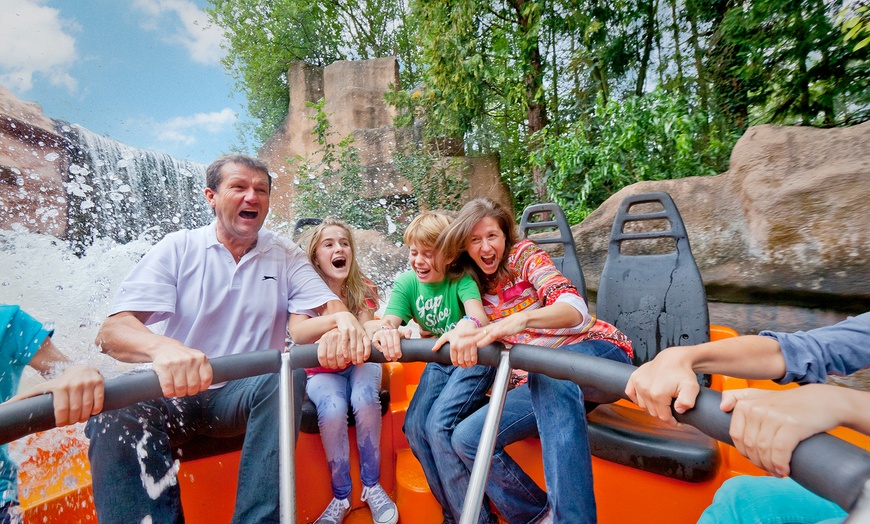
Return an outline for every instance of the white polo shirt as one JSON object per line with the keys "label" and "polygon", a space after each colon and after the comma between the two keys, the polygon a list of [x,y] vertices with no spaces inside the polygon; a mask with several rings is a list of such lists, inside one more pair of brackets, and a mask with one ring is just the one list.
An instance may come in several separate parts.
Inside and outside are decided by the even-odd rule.
{"label": "white polo shirt", "polygon": [[289,310],[314,309],[329,301],[338,299],[317,274],[302,251],[292,243],[265,229],[260,230],[256,247],[236,264],[231,253],[216,239],[215,222],[202,228],[171,233],[149,250],[122,283],[113,303],[110,314],[126,311],[151,312],[147,325],[166,320],[164,334],[213,357],[264,349],[280,349],[284,348]]}

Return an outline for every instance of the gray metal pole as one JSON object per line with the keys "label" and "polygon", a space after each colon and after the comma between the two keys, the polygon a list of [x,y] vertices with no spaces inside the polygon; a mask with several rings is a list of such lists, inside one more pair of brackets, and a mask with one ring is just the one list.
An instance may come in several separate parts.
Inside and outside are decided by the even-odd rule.
{"label": "gray metal pole", "polygon": [[289,349],[281,354],[280,381],[279,445],[280,516],[282,524],[296,524],[295,457],[295,432],[293,382]]}
{"label": "gray metal pole", "polygon": [[510,359],[508,350],[502,350],[483,428],[470,478],[469,484],[462,510],[460,524],[473,524],[478,521],[480,510],[484,495],[486,482],[492,458],[510,376]]}

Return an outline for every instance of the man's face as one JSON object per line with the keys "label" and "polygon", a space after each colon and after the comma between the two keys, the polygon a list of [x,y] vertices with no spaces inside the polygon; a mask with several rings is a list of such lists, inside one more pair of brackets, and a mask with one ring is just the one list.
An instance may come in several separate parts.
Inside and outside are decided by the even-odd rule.
{"label": "man's face", "polygon": [[237,242],[255,239],[265,220],[268,212],[270,191],[268,175],[255,169],[237,163],[228,163],[221,168],[222,180],[216,191],[206,188],[205,195],[216,214],[219,237],[221,241]]}

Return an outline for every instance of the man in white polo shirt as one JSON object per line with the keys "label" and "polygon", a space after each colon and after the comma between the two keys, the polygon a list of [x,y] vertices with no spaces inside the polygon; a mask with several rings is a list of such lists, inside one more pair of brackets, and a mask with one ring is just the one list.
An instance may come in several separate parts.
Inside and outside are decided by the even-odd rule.
{"label": "man in white polo shirt", "polygon": [[[271,180],[265,163],[244,155],[226,155],[207,167],[205,196],[215,213],[216,221],[202,228],[171,233],[153,247],[124,280],[96,340],[104,352],[123,362],[151,362],[165,397],[94,417],[87,426],[95,505],[100,524],[171,523],[183,522],[177,474],[178,466],[171,449],[196,435],[230,437],[245,433],[233,523],[279,522],[278,471],[278,377],[273,374],[213,385],[210,357],[285,346],[288,310],[313,309],[325,315],[347,310],[316,273],[301,250],[262,227],[268,213]],[[338,333],[323,350],[323,365],[365,360],[371,347],[364,331],[352,315],[334,315]],[[304,370],[295,379],[296,418],[298,427],[304,383]],[[146,326],[164,320],[163,335],[154,333]]]}

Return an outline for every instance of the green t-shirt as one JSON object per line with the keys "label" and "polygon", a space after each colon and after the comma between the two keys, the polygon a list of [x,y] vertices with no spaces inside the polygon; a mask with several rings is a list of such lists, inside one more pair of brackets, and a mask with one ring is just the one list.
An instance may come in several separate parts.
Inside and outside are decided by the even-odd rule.
{"label": "green t-shirt", "polygon": [[445,279],[437,283],[421,283],[413,271],[409,271],[400,275],[395,281],[385,314],[398,316],[406,324],[412,317],[421,328],[438,336],[450,330],[464,315],[464,301],[471,299],[481,300],[479,289],[471,276],[467,275],[458,280]]}

